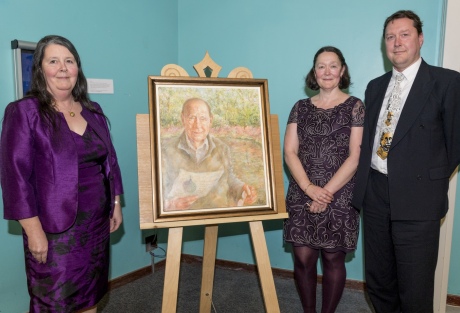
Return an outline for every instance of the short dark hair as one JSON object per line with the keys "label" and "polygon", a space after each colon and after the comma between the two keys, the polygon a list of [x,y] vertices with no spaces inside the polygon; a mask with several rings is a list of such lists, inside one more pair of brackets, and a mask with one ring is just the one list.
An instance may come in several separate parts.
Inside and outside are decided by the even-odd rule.
{"label": "short dark hair", "polygon": [[419,35],[423,33],[422,26],[423,28],[423,22],[422,22],[417,14],[410,10],[400,10],[394,13],[385,20],[383,30],[383,38],[385,38],[385,33],[387,25],[391,22],[397,19],[406,18],[407,18],[413,21],[413,25],[416,29]]}
{"label": "short dark hair", "polygon": [[305,81],[307,87],[312,90],[319,90],[319,86],[316,79],[315,74],[315,66],[318,56],[322,53],[327,52],[331,52],[335,53],[338,57],[342,65],[345,69],[343,74],[338,85],[339,89],[345,89],[349,87],[351,83],[351,79],[345,59],[342,53],[338,48],[331,46],[324,46],[317,51],[314,57],[313,61],[313,65],[306,78]]}

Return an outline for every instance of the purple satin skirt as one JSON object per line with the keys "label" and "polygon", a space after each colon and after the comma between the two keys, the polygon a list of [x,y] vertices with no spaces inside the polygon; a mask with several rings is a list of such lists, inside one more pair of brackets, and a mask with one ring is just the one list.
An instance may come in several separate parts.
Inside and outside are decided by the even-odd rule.
{"label": "purple satin skirt", "polygon": [[63,233],[53,234],[47,234],[49,247],[46,264],[39,264],[32,256],[28,249],[28,237],[23,234],[25,253],[27,278],[30,297],[30,313],[47,312],[54,313],[73,312],[90,307],[97,304],[107,291],[108,283],[110,231],[109,211],[107,189],[107,184],[100,164],[106,152],[100,140],[89,126],[83,136],[74,135],[79,155],[79,182],[78,211],[76,220],[72,227]]}

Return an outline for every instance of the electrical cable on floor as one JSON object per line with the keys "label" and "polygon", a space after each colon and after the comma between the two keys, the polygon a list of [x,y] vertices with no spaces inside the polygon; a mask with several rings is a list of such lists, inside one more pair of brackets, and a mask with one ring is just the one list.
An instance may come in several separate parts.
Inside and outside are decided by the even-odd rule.
{"label": "electrical cable on floor", "polygon": [[217,311],[214,305],[213,301],[211,301],[211,304],[214,312],[217,313]]}

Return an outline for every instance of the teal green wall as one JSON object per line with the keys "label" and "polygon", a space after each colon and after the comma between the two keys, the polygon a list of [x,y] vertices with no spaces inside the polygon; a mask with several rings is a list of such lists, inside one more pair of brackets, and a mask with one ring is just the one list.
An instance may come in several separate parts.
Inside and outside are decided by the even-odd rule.
{"label": "teal green wall", "polygon": [[[344,1],[334,0],[324,2],[308,0],[293,0],[284,3],[272,0],[234,1],[134,0],[82,0],[77,3],[66,0],[0,0],[0,113],[14,97],[11,40],[37,41],[46,34],[60,34],[70,39],[76,46],[81,56],[85,73],[88,78],[105,78],[114,80],[115,93],[111,95],[92,95],[92,99],[100,103],[111,121],[113,140],[119,156],[125,187],[124,227],[112,236],[111,279],[148,265],[151,261],[143,245],[143,237],[152,231],[139,231],[135,114],[148,112],[147,75],[158,75],[165,64],[176,63],[185,68],[191,76],[196,76],[193,67],[208,50],[213,59],[222,66],[220,77],[226,77],[230,70],[238,66],[249,67],[256,78],[268,78],[271,112],[279,116],[282,140],[289,110],[297,99],[304,98],[303,79],[310,66],[313,55],[320,46],[328,44],[337,45],[343,52],[349,65],[354,85],[349,89],[352,94],[362,98],[367,82],[386,71],[381,41],[382,22],[386,16],[401,8],[414,9],[424,21],[425,43],[421,54],[431,64],[438,64],[442,9],[442,1],[426,0],[390,0],[370,3],[366,0],[355,0],[344,5]],[[20,229],[16,223],[0,219],[0,239],[3,249],[0,264],[0,313],[21,313],[27,310],[27,296]],[[218,258],[240,262],[254,263],[247,222],[219,226]],[[292,258],[289,250],[282,242],[281,220],[264,223],[272,267],[292,270]],[[187,227],[184,232],[183,253],[202,255],[203,227]],[[362,242],[347,263],[348,278],[363,280]],[[460,272],[452,265],[448,293],[460,295]],[[451,264],[460,264],[460,244],[454,240]],[[159,246],[166,248],[167,230],[160,230]],[[455,224],[460,225],[460,214],[457,214]],[[453,235],[459,237],[457,225]]]}

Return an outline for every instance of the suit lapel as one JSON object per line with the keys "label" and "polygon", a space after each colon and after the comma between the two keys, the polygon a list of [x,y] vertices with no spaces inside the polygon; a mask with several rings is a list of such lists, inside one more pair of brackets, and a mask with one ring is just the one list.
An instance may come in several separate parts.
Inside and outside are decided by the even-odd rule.
{"label": "suit lapel", "polygon": [[430,77],[428,65],[423,61],[416,76],[403,108],[402,112],[395,131],[390,150],[399,143],[413,125],[426,103],[429,95],[434,85],[434,81]]}

